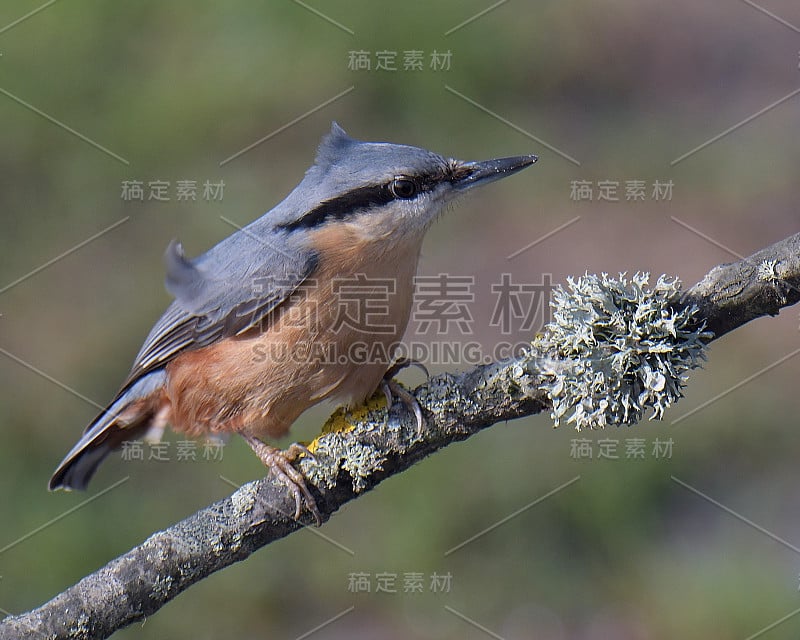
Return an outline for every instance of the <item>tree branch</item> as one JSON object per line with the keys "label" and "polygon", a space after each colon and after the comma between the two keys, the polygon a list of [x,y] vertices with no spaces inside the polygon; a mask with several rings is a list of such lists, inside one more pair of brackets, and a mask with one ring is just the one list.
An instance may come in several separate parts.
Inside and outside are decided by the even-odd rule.
{"label": "tree branch", "polygon": [[[283,486],[267,478],[244,485],[231,495],[155,535],[33,611],[4,619],[0,625],[0,640],[38,636],[55,639],[104,639],[115,631],[156,612],[178,594],[210,574],[243,559],[264,546],[310,524],[312,517],[304,513],[303,523],[293,520],[294,502]],[[544,377],[536,369],[536,353],[519,358],[477,367],[462,373],[438,375],[414,390],[427,419],[425,430],[418,432],[414,420],[398,407],[398,419],[387,422],[384,400],[377,397],[351,412],[337,411],[311,446],[317,460],[301,459],[299,466],[311,485],[324,521],[344,504],[445,446],[467,438],[498,422],[534,414],[551,407],[548,395],[541,388]],[[800,301],[800,234],[796,234],[740,261],[715,267],[703,280],[684,293],[675,305],[695,305],[714,339],[760,316],[777,314],[780,309]]]}
{"label": "tree branch", "polygon": [[705,319],[707,327],[717,338],[758,317],[777,315],[781,308],[800,302],[800,232],[758,252],[747,258],[733,263],[719,265],[714,268],[682,297],[683,304],[693,304],[699,308],[699,317]]}

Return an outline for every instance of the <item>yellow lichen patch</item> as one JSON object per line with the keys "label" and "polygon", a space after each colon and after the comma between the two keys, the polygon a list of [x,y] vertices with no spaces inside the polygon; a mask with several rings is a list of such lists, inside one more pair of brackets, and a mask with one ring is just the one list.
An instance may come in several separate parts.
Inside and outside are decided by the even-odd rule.
{"label": "yellow lichen patch", "polygon": [[381,391],[377,391],[362,405],[348,409],[344,407],[338,408],[325,423],[322,428],[320,435],[311,442],[307,447],[313,454],[319,447],[318,441],[323,436],[330,433],[345,433],[353,430],[355,424],[360,422],[367,418],[370,413],[377,411],[386,409],[386,400],[385,396]]}

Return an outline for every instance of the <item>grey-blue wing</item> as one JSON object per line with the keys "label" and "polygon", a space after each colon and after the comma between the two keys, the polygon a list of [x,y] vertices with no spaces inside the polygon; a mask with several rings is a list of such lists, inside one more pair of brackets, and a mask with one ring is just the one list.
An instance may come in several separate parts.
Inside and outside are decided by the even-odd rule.
{"label": "grey-blue wing", "polygon": [[[171,243],[167,251],[167,287],[176,298],[152,329],[135,360],[132,370],[122,387],[122,391],[144,374],[163,367],[182,352],[210,345],[224,338],[238,335],[267,321],[269,315],[306,281],[315,267],[315,256],[309,252],[293,257],[281,254],[265,255],[265,247],[225,247],[236,254],[222,263],[210,253],[192,262],[184,258],[180,244]],[[260,264],[255,267],[248,261],[248,250],[256,252]]]}

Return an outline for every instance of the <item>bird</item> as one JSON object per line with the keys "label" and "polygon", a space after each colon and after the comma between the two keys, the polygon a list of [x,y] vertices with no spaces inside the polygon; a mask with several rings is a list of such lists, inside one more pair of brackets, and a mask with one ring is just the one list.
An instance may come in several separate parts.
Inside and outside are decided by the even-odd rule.
{"label": "bird", "polygon": [[[381,388],[397,392],[414,405],[414,396],[391,380],[401,364],[382,358],[359,363],[346,356],[355,344],[382,347],[390,357],[408,325],[413,301],[414,279],[425,234],[438,215],[458,196],[471,189],[514,174],[539,160],[534,154],[474,162],[460,161],[411,145],[355,140],[334,121],[300,183],[274,208],[195,258],[187,258],[179,241],[170,242],[165,254],[166,288],[174,298],[147,337],[117,395],[89,425],[52,475],[48,489],[84,490],[102,461],[124,442],[143,437],[157,441],[167,426],[190,437],[224,437],[237,433],[295,498],[295,518],[299,520],[304,504],[320,523],[320,512],[303,476],[292,463],[311,452],[298,442],[282,451],[266,441],[286,436],[293,422],[308,408],[326,400],[357,406]],[[415,404],[418,422],[422,414]]]}

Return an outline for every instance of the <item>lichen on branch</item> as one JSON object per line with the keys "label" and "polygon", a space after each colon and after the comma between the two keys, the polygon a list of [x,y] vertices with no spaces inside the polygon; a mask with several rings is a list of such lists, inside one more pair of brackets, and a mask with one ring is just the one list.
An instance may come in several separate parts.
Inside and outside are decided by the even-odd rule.
{"label": "lichen on branch", "polygon": [[543,361],[544,387],[552,401],[551,417],[557,427],[562,421],[574,424],[577,429],[601,428],[609,424],[633,424],[641,420],[647,409],[652,409],[651,418],[662,418],[665,410],[680,398],[690,370],[699,366],[706,358],[706,345],[712,336],[697,319],[697,306],[676,306],[674,302],[681,290],[679,279],[661,275],[651,288],[648,273],[637,272],[628,279],[624,273],[616,278],[586,274],[575,279],[568,278],[566,287],[559,286],[554,290],[551,304],[553,319],[533,344]]}

